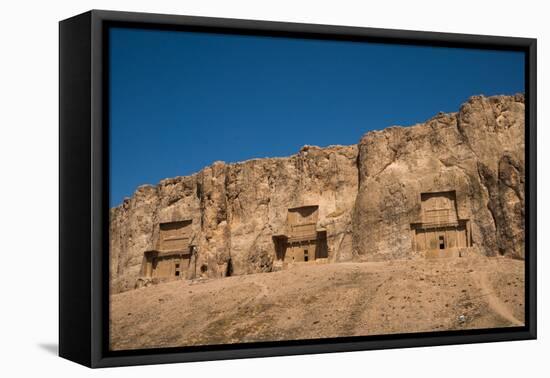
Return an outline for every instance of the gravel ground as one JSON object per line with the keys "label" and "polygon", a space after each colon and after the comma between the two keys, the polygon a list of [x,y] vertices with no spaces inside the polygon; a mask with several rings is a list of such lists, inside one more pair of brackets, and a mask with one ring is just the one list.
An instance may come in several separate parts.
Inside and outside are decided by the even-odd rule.
{"label": "gravel ground", "polygon": [[524,323],[524,262],[519,260],[473,256],[465,258],[418,260],[404,260],[385,262],[322,264],[300,264],[284,271],[201,281],[175,281],[118,294],[111,296],[111,349],[117,350],[197,345],[207,345],[250,342],[435,331],[518,326]]}

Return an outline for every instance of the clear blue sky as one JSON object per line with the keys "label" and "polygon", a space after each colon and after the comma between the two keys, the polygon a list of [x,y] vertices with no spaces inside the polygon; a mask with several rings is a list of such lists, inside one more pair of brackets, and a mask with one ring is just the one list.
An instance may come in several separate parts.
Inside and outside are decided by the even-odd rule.
{"label": "clear blue sky", "polygon": [[440,111],[453,112],[472,95],[513,94],[524,91],[524,53],[495,51],[281,38],[115,28],[110,33],[110,139],[111,147],[110,206],[117,205],[141,184],[157,184],[163,178],[192,174],[217,160],[233,162],[259,157],[287,156],[296,153],[302,145],[354,144],[368,131],[395,125],[409,125],[427,120]]}

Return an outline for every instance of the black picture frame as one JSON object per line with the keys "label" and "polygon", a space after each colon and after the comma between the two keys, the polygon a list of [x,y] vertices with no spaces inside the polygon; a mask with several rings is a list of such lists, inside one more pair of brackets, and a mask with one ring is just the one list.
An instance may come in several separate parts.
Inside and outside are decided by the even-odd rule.
{"label": "black picture frame", "polygon": [[[101,367],[257,357],[458,344],[535,339],[537,334],[536,293],[536,39],[396,30],[214,18],[94,10],[59,22],[59,186],[59,352],[60,356],[89,367]],[[120,26],[170,30],[186,30],[268,36],[275,36],[433,46],[525,51],[526,155],[526,227],[525,294],[526,324],[522,327],[460,331],[437,332],[297,341],[268,342],[230,345],[184,347],[113,352],[108,349],[109,302],[108,267],[109,164],[107,67],[108,49],[107,29],[112,26]]]}

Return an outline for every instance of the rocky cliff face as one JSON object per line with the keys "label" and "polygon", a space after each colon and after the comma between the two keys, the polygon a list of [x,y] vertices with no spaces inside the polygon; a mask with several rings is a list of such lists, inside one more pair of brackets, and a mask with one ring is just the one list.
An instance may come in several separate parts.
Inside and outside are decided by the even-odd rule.
{"label": "rocky cliff face", "polygon": [[229,262],[234,275],[272,271],[277,261],[273,236],[285,233],[288,208],[312,205],[319,205],[319,227],[326,229],[330,260],[335,261],[350,259],[352,250],[351,233],[351,215],[357,191],[357,146],[335,146],[323,148],[304,146],[298,154],[287,158],[275,158],[257,159],[235,164],[216,163],[191,176],[163,180],[156,186],[141,186],[132,197],[111,211],[110,241],[112,289],[116,292],[132,288],[140,274],[144,251],[154,249],[158,242],[158,223],[192,219],[191,243],[198,247],[197,260],[186,274],[189,278],[196,274],[196,266],[201,267],[209,277],[220,277],[226,274]]}
{"label": "rocky cliff face", "polygon": [[360,182],[353,217],[354,253],[363,260],[379,260],[410,257],[412,242],[411,224],[420,218],[420,199],[422,193],[455,191],[458,217],[471,221],[472,245],[488,256],[499,254],[520,258],[524,258],[524,208],[525,152],[524,99],[522,95],[517,96],[473,97],[463,105],[458,113],[438,115],[425,123],[409,127],[392,127],[379,131],[367,133],[359,143],[358,169]]}
{"label": "rocky cliff face", "polygon": [[421,193],[455,191],[457,211],[460,217],[470,220],[473,245],[483,254],[491,256],[498,253],[519,258],[524,258],[524,96],[518,96],[472,97],[456,114],[441,114],[425,123],[409,127],[394,127],[367,133],[356,146],[303,147],[298,154],[285,158],[256,159],[234,164],[218,162],[193,175],[163,180],[156,186],[140,186],[131,198],[111,210],[110,235],[110,263],[112,292],[118,292],[133,288],[141,270],[144,252],[155,248],[158,244],[160,223],[191,219],[191,243],[198,247],[196,261],[185,276],[192,277],[196,272],[196,266],[204,267],[202,274],[211,277],[223,277],[228,270],[228,263],[234,275],[273,271],[278,265],[273,236],[284,232],[289,208],[313,205],[319,206],[318,228],[326,229],[329,261],[394,259],[413,257],[411,223],[419,217]]}

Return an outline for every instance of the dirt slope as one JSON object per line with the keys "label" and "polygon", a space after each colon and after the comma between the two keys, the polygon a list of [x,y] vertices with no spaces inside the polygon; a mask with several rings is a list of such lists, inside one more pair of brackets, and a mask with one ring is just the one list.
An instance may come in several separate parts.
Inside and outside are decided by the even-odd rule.
{"label": "dirt slope", "polygon": [[213,344],[397,333],[516,326],[524,323],[524,261],[502,258],[475,257],[467,258],[361,263],[351,263],[299,266],[279,272],[239,276],[203,281],[178,281],[113,295],[111,303],[111,346],[113,350],[141,348]]}

